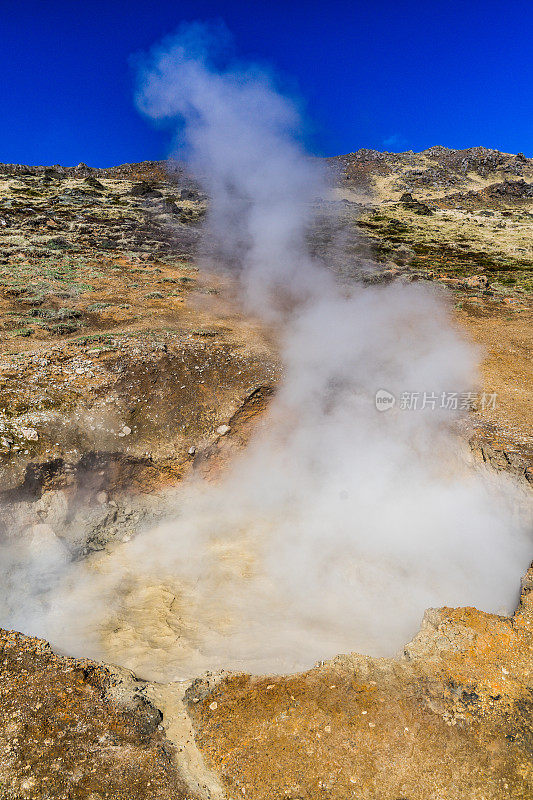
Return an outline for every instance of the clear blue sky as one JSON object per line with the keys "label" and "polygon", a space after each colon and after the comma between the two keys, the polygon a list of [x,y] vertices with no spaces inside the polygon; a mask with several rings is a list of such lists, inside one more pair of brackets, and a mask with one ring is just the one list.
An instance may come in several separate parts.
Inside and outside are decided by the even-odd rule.
{"label": "clear blue sky", "polygon": [[67,0],[2,0],[0,7],[0,161],[35,164],[84,162],[97,166],[164,157],[169,152],[170,132],[155,128],[137,113],[133,100],[135,80],[130,55],[145,50],[185,21],[223,19],[233,34],[238,55],[272,64],[306,100],[310,126],[309,142],[314,152],[330,155],[349,152],[362,147],[395,150],[421,150],[436,143],[459,148],[481,145],[533,156],[533,1],[421,0],[417,2],[358,0],[257,1],[218,0],[128,0]]}

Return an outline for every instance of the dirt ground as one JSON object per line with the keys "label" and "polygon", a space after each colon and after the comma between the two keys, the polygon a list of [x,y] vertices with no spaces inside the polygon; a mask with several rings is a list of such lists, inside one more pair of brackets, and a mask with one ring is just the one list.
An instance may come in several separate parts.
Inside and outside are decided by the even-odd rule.
{"label": "dirt ground", "polygon": [[489,395],[496,395],[494,408],[489,401],[479,415],[479,422],[487,437],[500,444],[503,450],[511,450],[522,454],[529,462],[533,464],[533,316],[530,304],[509,304],[508,308],[494,308],[469,299],[460,304],[456,312],[457,319],[469,338],[481,348],[481,375],[482,391]]}

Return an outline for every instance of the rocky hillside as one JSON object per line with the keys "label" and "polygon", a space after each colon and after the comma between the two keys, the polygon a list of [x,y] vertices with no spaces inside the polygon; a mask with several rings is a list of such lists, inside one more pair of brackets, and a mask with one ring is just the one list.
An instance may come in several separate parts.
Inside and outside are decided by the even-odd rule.
{"label": "rocky hillside", "polygon": [[[280,378],[276,333],[241,315],[228,278],[199,269],[197,253],[209,200],[176,163],[146,162],[104,169],[0,165],[0,536],[3,542],[27,535],[42,545],[59,540],[72,559],[84,559],[133,537],[143,525],[166,514],[162,491],[196,469],[212,481],[258,425]],[[463,608],[428,612],[420,632],[398,660],[344,655],[298,676],[262,678],[221,673],[181,683],[155,684],[117,668],[55,654],[45,642],[14,632],[1,632],[0,795],[8,800],[23,798],[140,798],[363,799],[526,800],[533,792],[532,754],[533,636],[531,577],[525,577],[520,608],[511,619]],[[480,148],[458,151],[436,146],[422,153],[380,153],[368,150],[328,160],[334,181],[330,194],[318,201],[319,223],[309,235],[316,252],[327,253],[341,280],[371,283],[428,280],[447,290],[459,326],[484,349],[479,391],[498,394],[495,408],[473,407],[467,436],[477,458],[516,476],[526,492],[533,480],[533,159]]]}
{"label": "rocky hillside", "polygon": [[391,153],[365,149],[326,160],[335,171],[342,185],[359,189],[363,188],[383,199],[397,199],[403,192],[415,192],[423,196],[439,196],[454,190],[461,191],[477,190],[486,184],[522,178],[529,182],[533,181],[533,159],[527,158],[521,153],[515,155],[481,147],[456,150],[440,146],[435,146],[419,153],[409,152]]}

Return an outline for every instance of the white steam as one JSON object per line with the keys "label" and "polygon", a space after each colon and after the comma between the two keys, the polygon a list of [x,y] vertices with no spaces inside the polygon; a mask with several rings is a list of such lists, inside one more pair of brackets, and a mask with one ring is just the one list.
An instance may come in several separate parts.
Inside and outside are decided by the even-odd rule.
{"label": "white steam", "polygon": [[141,110],[152,118],[177,120],[191,170],[197,176],[212,199],[209,218],[209,231],[217,246],[217,255],[241,273],[242,284],[250,302],[267,317],[275,310],[271,295],[278,291],[295,291],[301,300],[309,293],[319,297],[321,285],[330,283],[328,274],[311,263],[304,238],[311,218],[311,201],[323,192],[323,176],[317,162],[312,163],[297,142],[300,118],[294,105],[275,91],[267,75],[255,67],[238,68],[216,73],[208,64],[206,52],[217,49],[217,43],[206,26],[192,25],[163,48],[155,50],[145,65],[137,101]]}
{"label": "white steam", "polygon": [[169,680],[219,666],[261,671],[296,670],[339,652],[356,650],[391,656],[415,633],[427,606],[474,605],[486,611],[514,610],[520,579],[531,557],[531,537],[516,512],[520,492],[510,480],[470,466],[467,449],[452,432],[462,412],[440,409],[377,411],[374,402],[375,391],[434,393],[470,391],[475,374],[475,355],[452,328],[445,305],[434,290],[419,285],[340,289],[329,270],[311,258],[306,245],[313,199],[324,190],[320,170],[297,144],[299,120],[295,107],[275,91],[270,81],[255,68],[214,71],[198,42],[206,32],[195,27],[153,54],[146,66],[138,104],[153,118],[175,118],[187,143],[191,168],[211,195],[210,232],[222,261],[237,271],[249,308],[279,326],[286,375],[261,430],[217,485],[195,482],[177,491],[173,520],[143,533],[102,558],[65,567],[47,595],[47,606],[31,607],[30,627],[71,651],[115,660],[151,677]]}

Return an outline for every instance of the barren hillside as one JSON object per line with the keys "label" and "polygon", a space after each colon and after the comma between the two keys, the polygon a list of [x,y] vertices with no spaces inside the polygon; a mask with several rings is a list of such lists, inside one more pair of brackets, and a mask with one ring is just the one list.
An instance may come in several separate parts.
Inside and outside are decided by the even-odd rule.
{"label": "barren hillside", "polygon": [[[195,470],[213,482],[262,422],[282,375],[276,330],[243,314],[230,278],[199,268],[198,249],[210,200],[177,165],[147,162],[104,169],[0,165],[0,533],[4,541],[29,532],[46,545],[59,539],[74,561],[105,554],[165,514],[165,492]],[[208,673],[192,681],[155,683],[120,668],[55,653],[41,640],[8,630],[1,633],[2,663],[0,784],[4,798],[233,798],[346,798],[524,800],[532,795],[533,593],[530,575],[524,578],[520,606],[511,618],[469,608],[428,610],[421,630],[397,660],[345,654],[298,675],[255,678],[241,673]],[[340,281],[373,283],[429,281],[443,287],[459,328],[483,348],[478,397],[495,394],[498,401],[484,409],[474,398],[465,436],[475,457],[516,478],[525,494],[533,482],[533,159],[477,148],[460,151],[437,146],[421,153],[383,153],[365,150],[328,160],[333,182],[328,195],[316,200],[324,222],[308,235],[319,253],[341,234],[349,245],[334,265]],[[164,636],[175,636],[171,614],[175,596],[162,596]]]}

